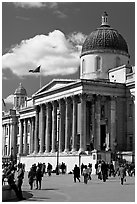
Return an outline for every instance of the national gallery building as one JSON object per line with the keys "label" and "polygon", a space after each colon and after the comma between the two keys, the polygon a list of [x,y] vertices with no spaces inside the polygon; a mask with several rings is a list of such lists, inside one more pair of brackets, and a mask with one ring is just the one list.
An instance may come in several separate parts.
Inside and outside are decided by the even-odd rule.
{"label": "national gallery building", "polygon": [[32,164],[40,162],[47,164],[49,161],[56,169],[57,151],[59,154],[59,163],[65,162],[67,166],[67,171],[71,171],[75,164],[86,163],[84,164],[92,163],[94,165],[98,159],[103,159],[109,162],[115,159],[120,154],[132,161],[134,160],[135,144],[135,67],[132,67],[129,63],[130,56],[128,50],[128,45],[124,38],[114,29],[108,23],[108,16],[106,12],[102,15],[101,27],[99,27],[88,36],[83,44],[80,59],[80,79],[55,79],[34,93],[31,98],[27,99],[27,93],[22,84],[15,90],[13,108],[7,113],[3,111],[2,120],[3,135],[2,146],[2,153],[3,159],[14,157],[19,161],[26,164],[26,170],[29,170]]}

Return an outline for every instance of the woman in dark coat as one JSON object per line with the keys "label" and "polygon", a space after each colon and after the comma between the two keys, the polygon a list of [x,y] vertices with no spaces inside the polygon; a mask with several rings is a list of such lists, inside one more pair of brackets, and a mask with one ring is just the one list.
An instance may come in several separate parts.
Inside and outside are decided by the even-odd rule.
{"label": "woman in dark coat", "polygon": [[28,171],[28,176],[30,188],[32,191],[33,187],[33,184],[35,176],[35,171],[34,171],[32,166],[29,172]]}

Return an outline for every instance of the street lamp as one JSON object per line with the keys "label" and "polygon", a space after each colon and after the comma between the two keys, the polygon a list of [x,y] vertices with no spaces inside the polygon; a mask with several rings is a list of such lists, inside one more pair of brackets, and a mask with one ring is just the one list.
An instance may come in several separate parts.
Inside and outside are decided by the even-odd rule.
{"label": "street lamp", "polygon": [[59,133],[60,119],[60,112],[58,109],[57,114],[58,121],[57,125],[58,123],[57,130],[57,162],[56,171],[56,175],[59,175]]}

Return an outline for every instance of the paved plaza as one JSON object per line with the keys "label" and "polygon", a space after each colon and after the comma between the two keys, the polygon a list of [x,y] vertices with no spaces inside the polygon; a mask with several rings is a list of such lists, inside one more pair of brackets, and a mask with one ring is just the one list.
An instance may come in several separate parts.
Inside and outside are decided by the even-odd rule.
{"label": "paved plaza", "polygon": [[[117,176],[114,178],[112,177],[108,179],[105,183],[103,181],[99,180],[98,180],[96,175],[92,175],[92,180],[88,182],[88,184],[87,185],[83,183],[83,176],[81,176],[81,182],[74,183],[73,180],[73,176],[72,174],[68,175],[69,174],[63,175],[58,175],[52,174],[52,176],[48,178],[48,175],[45,175],[42,181],[42,189],[40,190],[35,190],[36,186],[35,185],[34,190],[30,190],[30,189],[27,178],[27,173],[25,173],[25,176],[23,185],[22,190],[23,188],[23,195],[26,199],[25,202],[43,202],[41,201],[48,202],[134,202],[135,200],[135,177],[127,177],[127,181],[123,184],[125,185],[120,185],[119,177]],[[25,201],[20,201],[23,202]]]}

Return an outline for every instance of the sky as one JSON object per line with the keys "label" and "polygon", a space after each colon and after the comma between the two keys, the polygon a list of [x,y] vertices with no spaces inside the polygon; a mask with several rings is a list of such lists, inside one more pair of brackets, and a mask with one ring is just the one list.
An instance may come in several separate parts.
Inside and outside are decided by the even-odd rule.
{"label": "sky", "polygon": [[29,72],[30,69],[34,69],[41,65],[41,76],[42,86],[48,83],[55,78],[78,79],[79,77],[79,73],[80,55],[83,42],[89,34],[101,25],[101,17],[105,10],[108,13],[109,25],[118,31],[123,36],[127,43],[130,56],[130,64],[135,65],[135,2],[64,2],[49,2],[2,2],[2,96],[8,108],[12,106],[14,90],[19,86],[20,82],[26,90],[29,98],[40,88],[40,81],[39,74]]}

